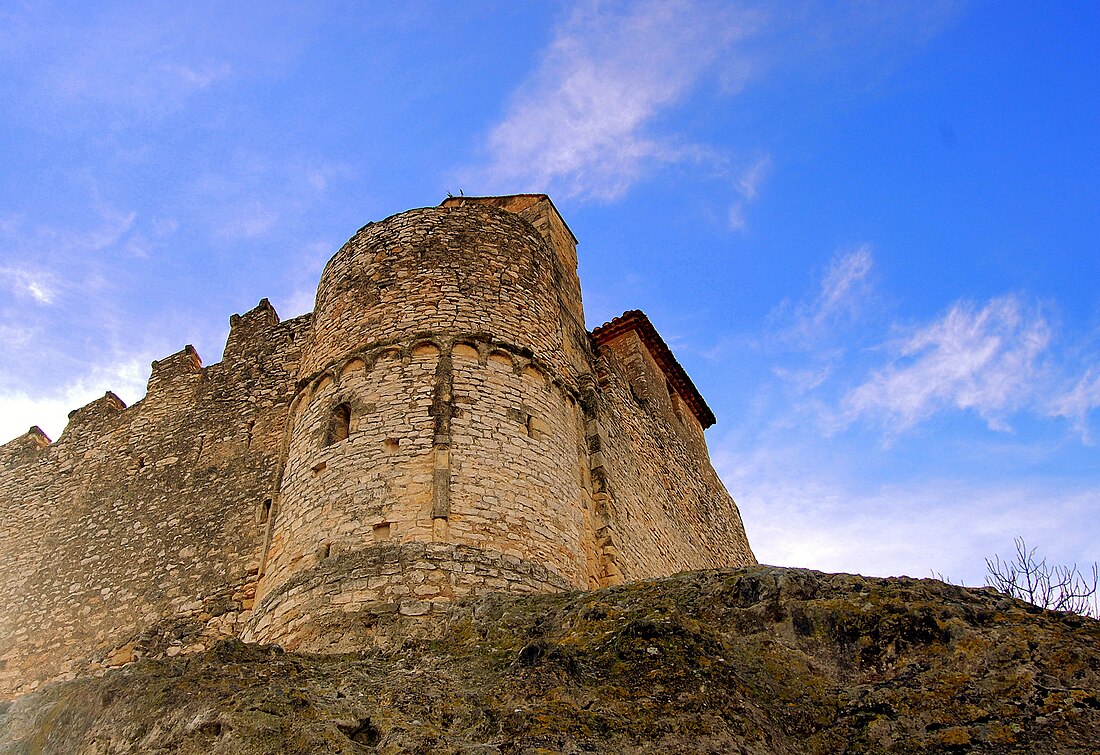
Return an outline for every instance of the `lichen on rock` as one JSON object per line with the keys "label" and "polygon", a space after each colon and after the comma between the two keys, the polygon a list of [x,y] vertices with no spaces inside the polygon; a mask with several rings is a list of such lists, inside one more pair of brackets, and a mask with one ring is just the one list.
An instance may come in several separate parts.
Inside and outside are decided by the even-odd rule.
{"label": "lichen on rock", "polygon": [[136,662],[96,678],[52,684],[0,710],[0,752],[115,753],[146,752],[208,753],[360,752],[523,753],[637,752],[758,753],[1096,753],[1100,743],[1100,622],[1078,615],[1044,611],[991,590],[956,587],[933,580],[883,579],[767,567],[689,573],[593,591],[525,596],[491,594],[456,602],[434,637],[393,635],[387,647],[363,646],[356,654],[304,655],[228,639],[192,656]]}

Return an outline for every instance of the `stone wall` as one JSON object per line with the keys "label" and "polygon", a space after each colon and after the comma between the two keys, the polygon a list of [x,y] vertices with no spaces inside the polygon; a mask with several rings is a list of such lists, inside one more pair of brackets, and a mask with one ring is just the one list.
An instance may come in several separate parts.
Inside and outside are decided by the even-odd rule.
{"label": "stone wall", "polygon": [[434,634],[445,621],[449,606],[456,597],[493,591],[518,592],[555,592],[574,587],[542,565],[488,549],[442,543],[407,542],[403,543],[379,543],[333,556],[298,573],[270,594],[269,608],[261,614],[255,614],[242,636],[247,641],[260,641],[307,652],[357,652],[370,645],[385,645],[409,636]]}
{"label": "stone wall", "polygon": [[[438,350],[427,348],[400,350],[395,347],[382,347],[348,359],[337,372],[334,380],[328,373],[298,396],[290,437],[289,454],[266,560],[260,599],[302,569],[307,569],[330,556],[386,540],[432,540],[433,445],[432,388]],[[332,410],[341,404],[350,407],[349,437],[335,442],[328,437]]]}
{"label": "stone wall", "polygon": [[452,426],[452,469],[449,541],[498,552],[543,565],[563,582],[577,588],[587,587],[589,567],[584,545],[594,537],[583,502],[581,412],[568,387],[555,380],[548,368],[539,368],[520,355],[498,346],[491,350],[460,343],[455,349],[453,361],[456,414]]}
{"label": "stone wall", "polygon": [[[690,412],[675,413],[662,380],[655,395],[648,395],[635,388],[629,372],[614,349],[604,347],[598,364],[600,389],[596,399],[596,416],[589,443],[599,451],[592,461],[594,474],[605,496],[601,508],[602,534],[600,543],[613,562],[610,573],[628,581],[689,570],[755,563],[736,504],[726,491],[710,463],[700,425]],[[649,371],[657,370],[644,348],[632,352],[644,361]]]}
{"label": "stone wall", "polygon": [[75,412],[62,436],[53,444],[36,428],[0,448],[0,698],[29,691],[46,680],[69,677],[151,655],[197,651],[221,635],[317,650],[354,650],[365,642],[385,642],[387,622],[421,626],[425,632],[454,597],[488,590],[537,591],[590,588],[696,568],[754,563],[736,506],[710,466],[703,433],[714,417],[645,316],[634,311],[589,334],[584,327],[573,235],[544,194],[511,197],[451,198],[442,207],[413,210],[364,227],[332,258],[321,279],[314,313],[282,323],[266,300],[246,315],[234,315],[222,362],[205,367],[191,346],[154,363],[146,397],[129,408],[111,393]]}
{"label": "stone wall", "polygon": [[[362,228],[329,262],[320,283],[312,329],[303,354],[299,392],[293,403],[289,451],[258,595],[254,636],[265,641],[281,636],[282,622],[270,618],[285,613],[285,582],[335,556],[371,549],[381,543],[451,543],[538,563],[562,585],[588,587],[595,536],[582,491],[584,442],[574,377],[587,372],[591,346],[577,319],[581,313],[574,240],[547,199],[533,195],[482,202],[470,199],[402,213]],[[362,588],[336,589],[345,607],[361,603]]]}
{"label": "stone wall", "polygon": [[112,393],[76,411],[58,441],[42,447],[35,432],[0,447],[0,565],[0,695],[26,692],[46,680],[132,659],[133,642],[142,631],[167,616],[187,616],[218,621],[224,632],[233,633],[235,619],[250,608],[262,543],[264,500],[270,500],[278,477],[287,406],[299,353],[294,339],[302,335],[309,317],[281,323],[265,301],[255,311],[236,319],[223,362],[203,369],[191,347],[154,364],[146,397],[127,409]]}

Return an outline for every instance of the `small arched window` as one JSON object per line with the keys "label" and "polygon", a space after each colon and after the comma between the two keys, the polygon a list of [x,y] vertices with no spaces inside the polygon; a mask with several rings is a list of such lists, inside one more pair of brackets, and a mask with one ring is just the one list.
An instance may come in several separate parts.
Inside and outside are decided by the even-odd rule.
{"label": "small arched window", "polygon": [[341,403],[333,408],[330,418],[326,445],[331,445],[348,439],[350,435],[351,411],[351,406],[347,403]]}

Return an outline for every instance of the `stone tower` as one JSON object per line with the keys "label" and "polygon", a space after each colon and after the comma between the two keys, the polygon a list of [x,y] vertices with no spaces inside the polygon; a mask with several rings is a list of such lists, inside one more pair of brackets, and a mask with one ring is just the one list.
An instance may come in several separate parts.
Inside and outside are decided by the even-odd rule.
{"label": "stone tower", "polygon": [[548,197],[457,197],[364,226],[331,259],[321,277],[314,312],[283,322],[268,302],[233,318],[222,362],[205,366],[191,346],[154,363],[146,397],[128,407],[112,393],[74,412],[64,433],[53,443],[36,428],[0,448],[0,664],[0,698],[28,691],[46,680],[71,677],[148,656],[195,651],[224,635],[314,651],[358,649],[392,622],[427,629],[453,599],[490,590],[543,591],[590,588],[685,570],[755,563],[737,508],[710,465],[703,432],[715,418],[646,315],[634,310],[588,333],[584,325],[574,237]]}
{"label": "stone tower", "polygon": [[305,344],[289,427],[288,452],[257,593],[256,638],[294,643],[295,620],[333,605],[349,610],[382,602],[399,602],[405,612],[426,612],[435,603],[479,589],[547,590],[598,585],[599,563],[583,476],[585,449],[584,422],[578,399],[592,350],[583,326],[574,239],[546,197],[520,196],[488,201],[461,198],[438,207],[409,211],[363,227],[329,262],[320,281],[311,331]]}

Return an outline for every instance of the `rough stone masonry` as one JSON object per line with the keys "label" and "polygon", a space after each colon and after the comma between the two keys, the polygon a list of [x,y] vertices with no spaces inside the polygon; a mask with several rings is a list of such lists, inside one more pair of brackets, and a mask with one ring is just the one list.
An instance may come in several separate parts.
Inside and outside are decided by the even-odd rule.
{"label": "rough stone masonry", "polygon": [[234,315],[222,361],[205,367],[191,346],[154,363],[145,398],[128,407],[112,392],[72,413],[64,433],[53,443],[36,427],[0,448],[0,699],[27,693],[49,680],[72,678],[147,657],[200,652],[218,638],[233,637],[302,650],[344,650],[384,640],[387,620],[429,627],[456,597],[491,591],[536,592],[592,588],[692,569],[755,564],[737,508],[711,466],[702,432],[715,418],[646,315],[634,310],[588,333],[584,326],[574,237],[548,197],[456,197],[364,226],[331,259],[321,277],[314,312],[282,322],[266,299],[245,315]]}

